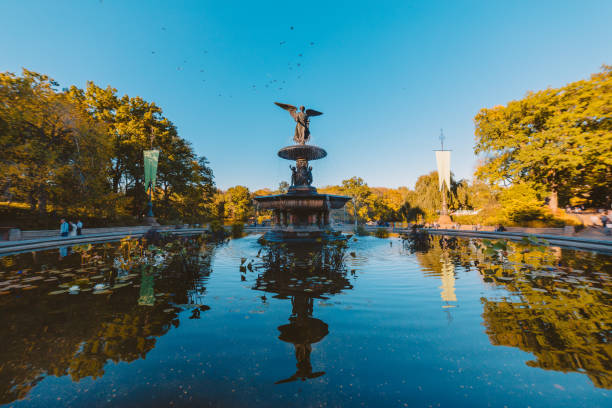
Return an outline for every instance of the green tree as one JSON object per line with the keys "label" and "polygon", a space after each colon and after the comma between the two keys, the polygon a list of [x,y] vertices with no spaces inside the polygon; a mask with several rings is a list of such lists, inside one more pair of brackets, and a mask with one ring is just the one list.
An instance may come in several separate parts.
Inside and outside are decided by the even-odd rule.
{"label": "green tree", "polygon": [[348,211],[352,218],[357,218],[358,222],[368,221],[368,204],[372,202],[372,192],[366,183],[359,177],[353,177],[342,181],[341,189],[342,193],[353,198],[346,205]]}
{"label": "green tree", "polygon": [[559,89],[549,89],[534,93],[528,93],[523,99],[489,109],[483,109],[475,116],[476,134],[475,153],[484,155],[484,163],[476,170],[477,177],[494,182],[518,183],[522,181],[542,185],[549,193],[549,204],[552,210],[556,210],[560,193],[562,203],[566,204],[572,196],[586,196],[593,205],[610,205],[612,186],[612,99],[612,66],[603,66],[602,72],[592,75],[590,79],[571,83]]}
{"label": "green tree", "polygon": [[156,191],[155,197],[160,200],[156,206],[158,216],[172,220],[183,218],[194,221],[209,216],[207,209],[214,190],[213,174],[205,157],[197,157],[188,141],[179,137],[177,129],[163,114],[162,109],[152,102],[148,102],[139,97],[117,96],[116,89],[109,87],[101,88],[89,81],[86,90],[82,91],[74,87],[70,91],[87,106],[92,115],[105,124],[108,138],[112,142],[113,154],[111,175],[112,188],[115,193],[121,192],[130,198],[131,206],[130,212],[135,215],[141,215],[147,200],[144,183],[144,173],[143,150],[155,148],[160,150]]}
{"label": "green tree", "polygon": [[0,196],[14,203],[28,203],[32,211],[37,210],[42,217],[49,209],[73,216],[93,215],[106,220],[142,214],[147,201],[144,186],[143,150],[154,148],[161,150],[155,194],[157,216],[163,219],[194,221],[209,218],[214,189],[213,173],[205,157],[197,156],[188,142],[179,136],[176,128],[155,103],[126,95],[119,97],[113,87],[101,88],[89,81],[85,90],[73,86],[68,90],[59,91],[57,82],[47,76],[24,69],[21,77],[11,73],[0,73],[0,148],[3,153],[0,157]]}
{"label": "green tree", "polygon": [[225,217],[233,221],[239,221],[244,222],[251,214],[253,209],[253,205],[250,192],[248,188],[243,186],[238,185],[230,188],[223,194],[224,200],[224,205]]}
{"label": "green tree", "polygon": [[55,90],[58,84],[49,77],[24,69],[21,78],[9,73],[0,73],[0,149],[4,152],[0,161],[0,171],[3,175],[4,193],[30,204],[32,210],[36,209],[42,214],[46,214],[48,204],[52,204],[63,209],[69,204],[73,206],[90,206],[96,203],[91,197],[107,193],[104,176],[110,161],[108,146],[104,139],[103,129],[69,94]]}
{"label": "green tree", "polygon": [[[415,183],[415,191],[407,196],[407,200],[411,207],[420,208],[426,215],[427,219],[432,220],[437,217],[437,212],[441,209],[442,203],[441,193],[439,188],[437,171],[433,171],[428,174],[420,176]],[[447,197],[447,203],[449,210],[456,210],[460,208],[469,208],[469,194],[467,184],[465,180],[456,181],[451,173],[451,183],[450,190],[445,190]]]}

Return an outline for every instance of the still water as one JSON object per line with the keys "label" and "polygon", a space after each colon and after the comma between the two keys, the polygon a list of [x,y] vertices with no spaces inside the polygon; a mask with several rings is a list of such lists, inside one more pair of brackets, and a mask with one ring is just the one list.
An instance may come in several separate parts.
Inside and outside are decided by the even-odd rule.
{"label": "still water", "polygon": [[612,258],[605,255],[524,244],[435,239],[418,245],[395,237],[385,239],[370,237],[351,238],[346,248],[262,248],[253,235],[219,244],[203,243],[195,239],[150,247],[133,241],[0,257],[0,404],[18,407],[115,406],[212,406],[227,407],[408,406],[611,407],[612,369]]}

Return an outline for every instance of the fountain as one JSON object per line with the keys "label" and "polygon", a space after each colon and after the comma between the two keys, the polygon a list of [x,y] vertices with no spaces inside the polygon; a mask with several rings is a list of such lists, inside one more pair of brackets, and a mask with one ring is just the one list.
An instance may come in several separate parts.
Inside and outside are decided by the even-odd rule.
{"label": "fountain", "polygon": [[325,150],[317,146],[305,144],[310,139],[309,123],[309,117],[321,115],[323,113],[310,109],[306,109],[302,105],[299,111],[295,106],[279,103],[275,104],[288,111],[296,122],[294,138],[296,144],[282,148],[278,151],[278,156],[284,159],[295,161],[295,166],[289,165],[292,172],[291,183],[287,193],[267,196],[258,196],[254,198],[258,209],[272,210],[274,214],[274,224],[272,229],[263,236],[264,240],[272,242],[324,242],[347,239],[338,231],[333,231],[329,216],[330,210],[342,208],[351,197],[317,193],[316,188],[312,186],[312,169],[309,165],[310,161],[321,159],[328,155]]}

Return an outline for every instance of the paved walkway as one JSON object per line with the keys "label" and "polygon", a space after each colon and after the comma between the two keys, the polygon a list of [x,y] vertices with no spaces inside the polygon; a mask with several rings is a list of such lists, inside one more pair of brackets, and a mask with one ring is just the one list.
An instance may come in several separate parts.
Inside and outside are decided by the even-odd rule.
{"label": "paved walkway", "polygon": [[[65,237],[57,236],[57,231],[55,236],[46,236],[35,238],[16,241],[0,241],[0,256],[24,252],[57,248],[88,243],[95,243],[117,241],[127,236],[135,237],[139,238],[152,228],[148,226],[139,226],[137,227],[123,227],[99,229],[105,231],[101,232],[95,229],[83,230],[84,234],[79,236],[71,236]],[[204,228],[178,228],[173,226],[169,227],[155,227],[158,231],[169,232],[180,235],[190,235],[201,234],[207,230]]]}
{"label": "paved walkway", "polygon": [[608,240],[612,241],[612,235],[606,235],[603,228],[601,227],[588,226],[582,230],[572,235],[578,237],[590,238],[604,240]]}

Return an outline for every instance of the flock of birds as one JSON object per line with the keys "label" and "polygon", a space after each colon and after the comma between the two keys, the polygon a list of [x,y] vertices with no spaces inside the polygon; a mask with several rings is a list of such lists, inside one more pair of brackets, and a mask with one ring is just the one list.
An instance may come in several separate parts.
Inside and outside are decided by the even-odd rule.
{"label": "flock of birds", "polygon": [[[270,79],[259,85],[255,84],[251,84],[250,90],[255,91],[262,88],[283,90],[287,83],[287,80]],[[287,67],[288,71],[293,71],[298,74],[295,76],[299,79],[302,77],[301,70],[303,66],[303,61],[304,53],[300,51],[297,55],[296,60],[288,62]],[[189,61],[184,59],[182,65],[177,66],[176,70],[180,72],[185,70],[185,66]],[[202,75],[201,82],[205,84],[206,80],[204,77],[205,70],[201,67],[198,72]],[[284,40],[279,42],[279,47],[285,46],[289,41]],[[315,42],[311,41],[307,45],[311,47],[315,46]],[[296,28],[290,25],[289,29],[292,31]],[[157,55],[156,51],[151,51],[151,55]],[[161,30],[165,32],[167,27],[161,27]],[[208,54],[208,50],[203,50],[203,54]],[[224,96],[219,92],[218,97]],[[227,97],[232,98],[231,94]]]}

